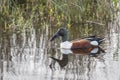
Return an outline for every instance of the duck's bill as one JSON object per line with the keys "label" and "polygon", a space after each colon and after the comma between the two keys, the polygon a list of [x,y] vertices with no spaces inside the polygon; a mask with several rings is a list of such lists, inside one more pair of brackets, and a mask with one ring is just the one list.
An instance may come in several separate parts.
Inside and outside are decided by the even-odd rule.
{"label": "duck's bill", "polygon": [[59,34],[57,33],[56,32],[50,40],[51,41],[52,41],[59,37]]}

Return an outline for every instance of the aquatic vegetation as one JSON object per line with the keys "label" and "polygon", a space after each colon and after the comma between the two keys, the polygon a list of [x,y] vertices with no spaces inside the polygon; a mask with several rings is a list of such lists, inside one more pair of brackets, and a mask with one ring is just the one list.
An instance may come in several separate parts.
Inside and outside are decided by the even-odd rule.
{"label": "aquatic vegetation", "polygon": [[[80,25],[85,26],[87,25],[85,24],[90,24],[86,26],[89,26],[98,25],[102,26],[108,22],[114,19],[116,13],[118,8],[117,6],[118,0],[99,0],[101,1],[95,0],[43,0],[34,0],[36,1],[30,0],[3,0],[5,1],[0,1],[0,4],[3,6],[0,6],[0,17],[1,15],[0,23],[3,25],[0,27],[4,27],[5,31],[7,29],[9,30],[15,28],[13,29],[17,32],[21,31],[25,29],[28,29],[32,27],[43,27],[46,25],[50,25],[47,27],[57,27],[66,26],[69,28],[73,26],[71,25],[78,24],[82,24]],[[89,34],[87,32],[91,31],[91,28],[87,27],[85,27],[85,34]]]}

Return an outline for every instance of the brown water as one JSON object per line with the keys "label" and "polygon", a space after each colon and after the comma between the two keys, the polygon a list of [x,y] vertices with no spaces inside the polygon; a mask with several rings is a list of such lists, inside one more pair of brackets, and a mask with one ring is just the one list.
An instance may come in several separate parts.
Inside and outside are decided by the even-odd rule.
{"label": "brown water", "polygon": [[[58,39],[54,42],[49,42],[49,39],[54,33],[58,28],[52,28],[45,26],[47,27],[41,28],[33,28],[29,30],[31,31],[26,31],[26,30],[21,33],[15,33],[11,32],[7,33],[8,32],[3,32],[0,34],[1,38],[0,47],[0,80],[120,80],[120,42],[120,37],[118,25],[116,24],[117,22],[115,23],[110,23],[105,27],[107,28],[99,27],[94,27],[94,29],[88,34],[97,34],[98,36],[105,37],[105,41],[101,46],[102,50],[104,48],[106,53],[101,52],[95,57],[88,55],[68,54],[69,55],[63,54],[62,54],[59,48],[59,46],[60,40]],[[82,33],[81,30],[84,32],[85,28],[80,28],[75,27],[67,29],[69,30],[69,34],[70,40],[76,39],[82,37],[85,33]],[[61,62],[53,60],[49,57],[53,57],[61,60]]]}

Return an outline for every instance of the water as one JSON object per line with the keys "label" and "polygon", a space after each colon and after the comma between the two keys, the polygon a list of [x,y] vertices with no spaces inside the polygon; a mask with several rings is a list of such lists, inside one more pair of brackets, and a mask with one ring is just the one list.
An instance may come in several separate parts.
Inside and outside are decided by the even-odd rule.
{"label": "water", "polygon": [[[92,34],[96,34],[107,39],[105,41],[101,46],[101,48],[105,50],[106,53],[102,52],[101,52],[96,56],[84,55],[76,54],[72,54],[66,55],[68,54],[62,54],[60,49],[59,48],[60,39],[55,40],[55,42],[49,42],[50,37],[52,36],[57,29],[58,28],[53,29],[48,27],[42,28],[32,28],[28,31],[26,31],[26,30],[21,33],[17,33],[9,32],[10,33],[5,32],[1,33],[0,52],[1,50],[0,57],[0,80],[120,80],[120,53],[119,55],[120,49],[120,37],[119,28],[117,24],[115,23],[109,23],[107,28],[107,25],[106,28],[100,27],[101,28],[96,27],[89,33]],[[69,34],[70,40],[76,39],[80,37],[83,33],[80,32],[80,30],[85,30],[81,28],[77,28],[73,27],[75,28],[69,28]],[[52,59],[49,57],[52,57],[58,60],[58,61]]]}

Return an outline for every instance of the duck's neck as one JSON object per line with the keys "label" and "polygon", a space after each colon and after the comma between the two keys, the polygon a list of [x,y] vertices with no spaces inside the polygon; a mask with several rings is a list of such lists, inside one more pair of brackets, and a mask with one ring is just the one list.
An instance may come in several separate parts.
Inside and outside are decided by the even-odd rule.
{"label": "duck's neck", "polygon": [[67,34],[63,36],[62,37],[62,42],[68,41],[68,34]]}

